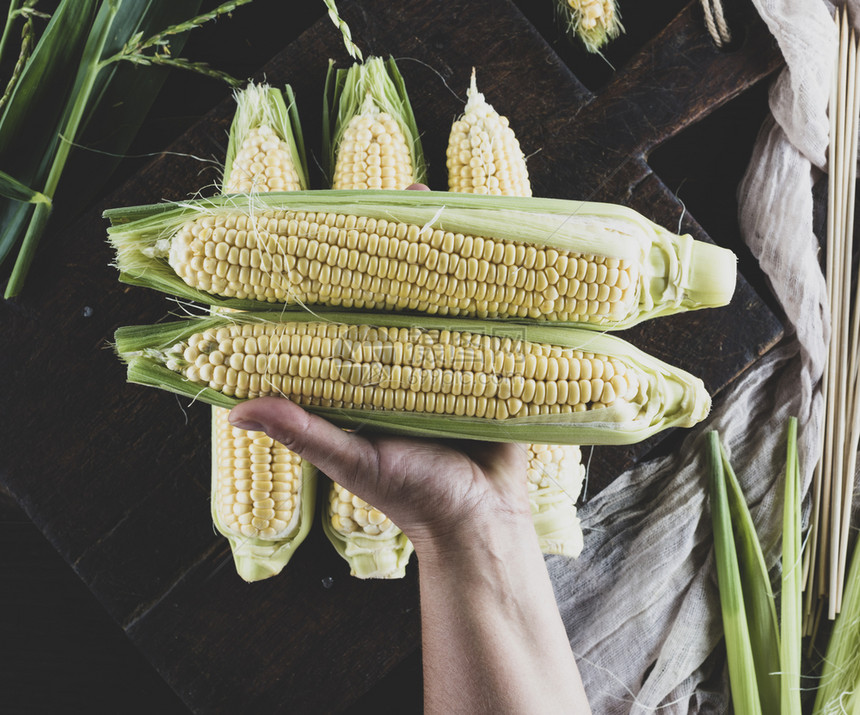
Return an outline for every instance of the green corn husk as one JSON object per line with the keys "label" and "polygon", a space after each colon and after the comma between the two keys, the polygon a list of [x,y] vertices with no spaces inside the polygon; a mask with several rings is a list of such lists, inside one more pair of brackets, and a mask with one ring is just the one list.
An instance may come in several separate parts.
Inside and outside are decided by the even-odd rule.
{"label": "green corn husk", "polygon": [[[710,399],[701,380],[648,355],[616,337],[589,331],[533,325],[527,326],[487,321],[447,320],[387,314],[340,313],[327,315],[327,321],[359,326],[363,325],[425,329],[455,330],[568,347],[619,359],[636,372],[641,387],[634,401],[619,400],[611,406],[579,412],[521,417],[498,420],[386,410],[366,410],[314,407],[308,409],[343,427],[365,426],[403,435],[479,439],[494,441],[571,444],[627,444],[637,442],[669,427],[693,425],[705,417],[710,409]],[[157,387],[222,407],[232,407],[242,401],[191,381],[165,366],[169,362],[177,364],[176,350],[182,350],[181,342],[197,332],[238,323],[314,322],[321,319],[305,311],[278,313],[238,313],[220,317],[192,318],[178,322],[120,328],[116,334],[116,351],[128,365],[128,381]]]}
{"label": "green corn husk", "polygon": [[[328,498],[320,498],[320,518],[325,534],[338,553],[350,566],[350,575],[362,579],[395,579],[404,577],[408,562],[414,550],[411,542],[402,531],[396,528],[388,534],[373,535],[362,533],[343,534],[332,525]],[[330,482],[323,485],[325,490],[334,489]]]}
{"label": "green corn husk", "polygon": [[[217,529],[229,541],[238,575],[247,582],[254,582],[274,576],[281,572],[308,534],[313,521],[315,506],[317,476],[315,468],[307,462],[302,461],[302,473],[298,517],[290,532],[275,539],[250,538],[229,529],[223,522],[216,508],[216,497],[218,489],[219,468],[216,450],[212,449],[211,485],[212,490],[211,509],[213,522]],[[215,446],[217,438],[214,418],[212,424],[212,441]]]}
{"label": "green corn husk", "polygon": [[711,468],[711,504],[714,534],[715,555],[726,642],[732,698],[736,713],[777,713],[780,707],[780,641],[773,595],[767,570],[753,522],[737,479],[716,432],[710,432],[709,437]]}
{"label": "green corn husk", "polygon": [[[616,205],[552,199],[423,192],[361,190],[284,192],[230,196],[186,202],[180,205],[161,204],[108,210],[104,215],[113,223],[107,232],[116,252],[121,281],[155,289],[182,298],[211,305],[246,310],[271,310],[281,307],[277,303],[219,297],[188,286],[169,265],[170,240],[185,223],[201,215],[235,212],[254,214],[277,209],[317,212],[337,212],[406,223],[469,235],[505,239],[633,261],[640,267],[636,292],[624,316],[610,321],[595,315],[593,322],[563,323],[603,330],[626,328],[650,318],[729,303],[736,282],[736,258],[731,251],[665,230],[629,208]],[[317,313],[337,306],[313,306]]]}
{"label": "green corn husk", "polygon": [[282,91],[264,84],[250,83],[247,87],[235,93],[236,109],[231,127],[225,161],[223,185],[228,185],[235,157],[251,130],[266,125],[273,129],[278,138],[286,143],[302,189],[308,189],[307,163],[302,131],[293,90],[289,84]]}
{"label": "green corn husk", "polygon": [[347,69],[335,69],[333,61],[329,62],[324,91],[323,118],[323,170],[331,183],[343,133],[352,118],[361,112],[368,102],[379,110],[392,116],[398,124],[410,149],[414,183],[426,183],[426,167],[419,132],[403,79],[393,58],[368,57],[363,63],[356,62]]}

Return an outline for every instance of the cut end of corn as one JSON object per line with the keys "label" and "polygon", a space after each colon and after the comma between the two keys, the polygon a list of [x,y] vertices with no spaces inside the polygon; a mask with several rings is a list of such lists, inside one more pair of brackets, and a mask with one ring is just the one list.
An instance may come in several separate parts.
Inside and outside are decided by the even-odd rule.
{"label": "cut end of corn", "polygon": [[507,118],[498,114],[477,89],[475,72],[473,68],[464,115],[452,124],[447,151],[447,162],[449,190],[454,192],[516,196],[531,196],[531,188],[525,158]]}

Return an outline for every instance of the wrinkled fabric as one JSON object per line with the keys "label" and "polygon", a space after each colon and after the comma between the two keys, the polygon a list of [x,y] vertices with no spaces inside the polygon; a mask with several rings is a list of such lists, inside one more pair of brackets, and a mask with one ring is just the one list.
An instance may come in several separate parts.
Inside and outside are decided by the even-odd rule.
{"label": "wrinkled fabric", "polygon": [[594,713],[722,713],[730,709],[724,656],[715,648],[723,638],[708,499],[707,432],[718,429],[747,498],[769,568],[778,568],[787,421],[790,416],[798,417],[805,515],[809,512],[809,495],[823,414],[820,386],[829,332],[825,285],[818,261],[819,245],[813,231],[813,185],[825,169],[829,131],[827,108],[829,85],[837,41],[831,5],[821,0],[752,0],[782,50],[787,65],[772,84],[769,96],[771,113],[761,129],[747,171],[738,190],[740,232],[762,268],[785,314],[786,335],[782,341],[720,397],[708,419],[689,433],[674,454],[637,466],[583,505],[579,511],[585,533],[585,549],[577,561],[551,556],[546,561]]}

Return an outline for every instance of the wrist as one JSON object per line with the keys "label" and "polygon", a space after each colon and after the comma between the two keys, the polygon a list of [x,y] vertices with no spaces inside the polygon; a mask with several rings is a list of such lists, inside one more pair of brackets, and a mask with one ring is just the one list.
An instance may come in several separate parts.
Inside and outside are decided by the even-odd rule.
{"label": "wrist", "polygon": [[455,524],[441,525],[431,525],[414,531],[410,537],[420,563],[426,566],[435,563],[445,563],[448,568],[454,560],[468,562],[476,558],[485,560],[494,557],[507,559],[539,549],[530,511],[527,506],[525,510],[497,511],[470,515]]}

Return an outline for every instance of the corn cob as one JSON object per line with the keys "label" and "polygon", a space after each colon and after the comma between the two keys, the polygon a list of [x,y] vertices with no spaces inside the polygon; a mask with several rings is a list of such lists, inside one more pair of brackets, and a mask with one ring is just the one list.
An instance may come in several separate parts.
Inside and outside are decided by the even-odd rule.
{"label": "corn cob", "polygon": [[[231,426],[227,419],[228,409],[212,407],[212,513],[216,529],[229,540],[238,574],[247,581],[256,581],[279,573],[309,532],[314,507],[316,476],[314,468],[304,467],[299,457],[261,432],[247,432]],[[280,91],[265,85],[250,84],[235,95],[237,107],[231,129],[225,164],[223,192],[258,192],[276,190],[298,190],[308,187],[302,138],[291,87],[287,86],[288,108]]]}
{"label": "corn cob", "polygon": [[201,199],[173,209],[162,205],[107,211],[121,279],[209,304],[242,309],[264,309],[285,303],[379,310],[410,310],[443,315],[554,321],[605,330],[625,328],[648,318],[728,303],[735,288],[735,260],[733,252],[666,231],[630,209],[619,206],[550,199],[399,191],[312,191]]}
{"label": "corn cob", "polygon": [[[499,116],[477,91],[475,73],[473,68],[464,116],[452,124],[447,152],[449,190],[462,192],[530,196],[531,189],[524,155],[506,117]],[[542,552],[577,557],[583,546],[583,539],[575,504],[579,494],[585,471],[580,459],[580,450],[578,446],[529,445],[527,473],[530,505],[534,524]]]}
{"label": "corn cob", "polygon": [[316,485],[314,468],[260,432],[248,432],[234,428],[227,422],[228,410],[219,408],[213,415],[213,462],[212,466],[213,482],[211,506],[213,521],[218,531],[229,540],[238,574],[248,582],[264,579],[279,573],[308,534],[313,518]]}
{"label": "corn cob", "polygon": [[[416,176],[411,155],[423,156],[413,114],[404,89],[398,102],[387,101],[383,88],[390,87],[393,77],[402,82],[392,59],[387,73],[380,58],[370,58],[365,66],[356,64],[348,71],[343,91],[339,93],[331,111],[324,105],[325,132],[337,138],[332,189],[403,189],[423,179],[423,170]],[[321,517],[326,535],[337,551],[349,563],[351,575],[361,578],[402,578],[413,548],[408,538],[381,512],[336,483],[330,482],[328,503],[322,506]],[[360,104],[360,112],[355,114],[338,110]],[[388,105],[389,112],[379,108]]]}
{"label": "corn cob", "polygon": [[231,128],[224,170],[223,193],[242,193],[280,191],[295,191],[308,188],[306,161],[302,132],[291,87],[287,85],[284,91],[288,104],[280,90],[267,86],[252,83],[235,94],[237,106]]}
{"label": "corn cob", "polygon": [[404,189],[411,184],[425,181],[426,171],[418,131],[402,78],[393,59],[385,61],[378,57],[370,57],[363,63],[355,63],[347,70],[335,70],[331,62],[325,84],[323,153],[326,174],[330,176],[333,189]]}
{"label": "corn cob", "polygon": [[344,427],[364,425],[406,435],[567,444],[623,444],[638,441],[670,426],[692,426],[709,411],[710,399],[700,379],[643,353],[619,338],[591,331],[535,325],[437,319],[402,315],[347,313],[326,315],[326,320],[305,311],[277,313],[245,313],[118,329],[115,349],[128,364],[128,380],[181,393],[218,406],[231,407],[245,399],[267,395],[283,395]]}
{"label": "corn cob", "polygon": [[351,575],[360,578],[380,578],[385,579],[400,578],[404,576],[407,563],[413,551],[412,544],[403,532],[383,514],[335,482],[331,482],[327,503],[323,507],[322,521],[325,533],[338,552],[349,563]]}
{"label": "corn cob", "polygon": [[533,444],[528,446],[528,464],[527,473],[529,497],[533,520],[542,552],[546,554],[560,554],[577,558],[583,548],[583,537],[575,505],[580,493],[585,474],[585,467],[581,464],[581,449],[575,445],[549,445]]}
{"label": "corn cob", "polygon": [[617,0],[557,0],[557,10],[559,17],[566,27],[567,32],[580,40],[587,51],[598,54],[603,46],[623,32],[617,5]]}
{"label": "corn cob", "polygon": [[452,124],[447,151],[448,186],[450,191],[457,192],[511,196],[531,196],[532,192],[524,156],[517,139],[506,117],[500,116],[477,90],[475,72],[473,68],[463,116]]}

